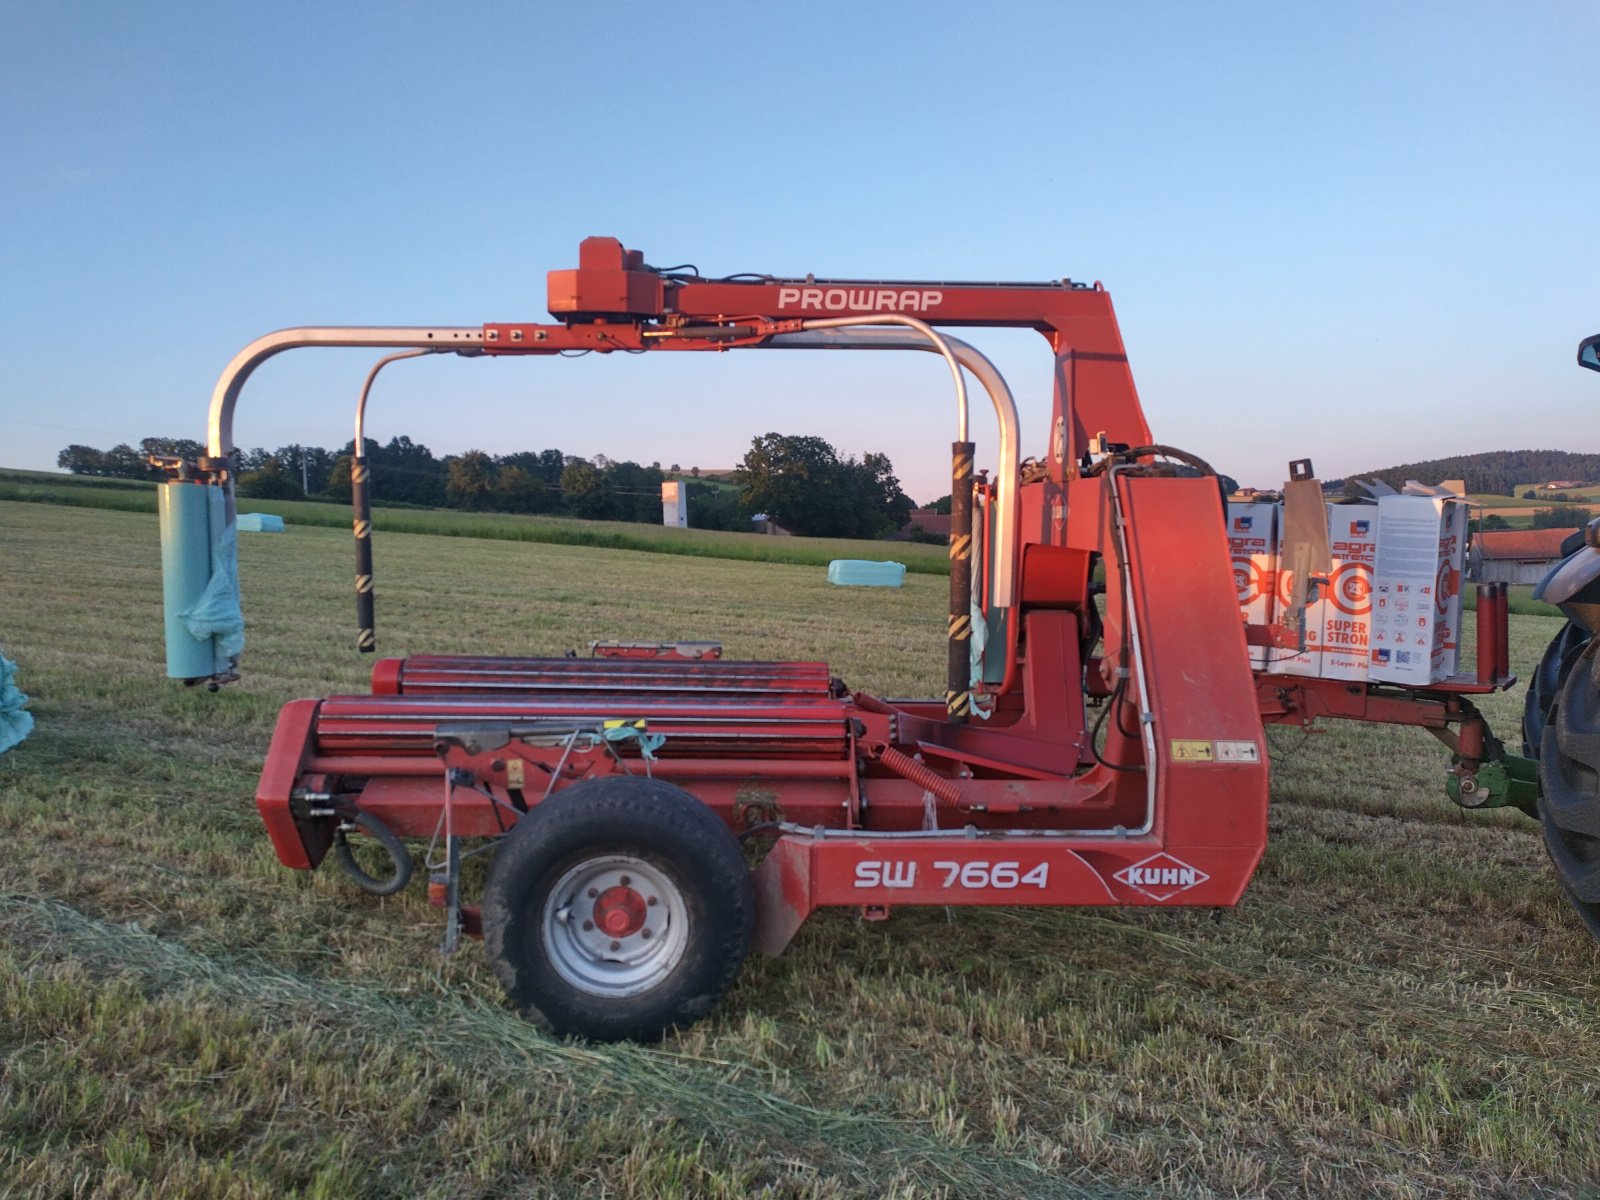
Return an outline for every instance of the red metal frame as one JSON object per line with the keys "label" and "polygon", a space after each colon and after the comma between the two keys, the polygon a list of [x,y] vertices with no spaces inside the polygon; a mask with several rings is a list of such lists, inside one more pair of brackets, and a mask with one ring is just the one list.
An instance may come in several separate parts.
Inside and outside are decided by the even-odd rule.
{"label": "red metal frame", "polygon": [[[1109,297],[1098,285],[694,279],[660,274],[612,239],[588,239],[576,270],[550,273],[551,324],[484,324],[483,351],[500,355],[672,350],[718,351],[760,345],[811,318],[898,313],[938,326],[1026,326],[1042,333],[1056,358],[1051,448],[1045,470],[1022,487],[1018,590],[1008,623],[1007,669],[988,722],[954,724],[939,701],[892,701],[846,691],[821,663],[749,663],[653,655],[586,659],[417,658],[376,664],[371,694],[292,703],[281,716],[257,799],[282,862],[307,869],[327,850],[327,818],[314,815],[306,796],[336,794],[407,836],[427,837],[438,829],[447,770],[465,771],[475,786],[452,789],[452,828],[458,836],[496,836],[551,790],[605,774],[648,773],[683,785],[739,831],[760,825],[775,838],[757,873],[760,946],[776,954],[816,906],[849,905],[879,911],[898,904],[1233,905],[1265,850],[1268,768],[1262,722],[1342,716],[1443,728],[1474,716],[1468,703],[1314,679],[1252,678],[1215,482],[1104,459],[1088,470],[1090,439],[1139,447],[1151,443]],[[636,741],[560,745],[547,734],[553,724],[590,726],[607,719],[641,720],[666,741],[650,754]],[[1089,585],[1094,562],[1105,564],[1103,618]]]}

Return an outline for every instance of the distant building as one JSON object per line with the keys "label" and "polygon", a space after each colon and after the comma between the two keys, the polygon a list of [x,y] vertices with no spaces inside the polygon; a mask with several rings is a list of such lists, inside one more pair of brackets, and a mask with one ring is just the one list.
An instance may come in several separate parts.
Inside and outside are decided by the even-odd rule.
{"label": "distant building", "polygon": [[779,536],[793,536],[792,531],[783,527],[764,513],[757,513],[752,516],[752,531],[759,534]]}
{"label": "distant building", "polygon": [[1586,481],[1576,480],[1568,480],[1564,481],[1551,481],[1542,485],[1542,489],[1548,491],[1555,491],[1580,488],[1587,486]]}
{"label": "distant building", "polygon": [[687,489],[678,480],[669,480],[662,483],[663,526],[683,528],[687,527]]}
{"label": "distant building", "polygon": [[1561,557],[1560,544],[1575,531],[1574,529],[1497,530],[1482,531],[1474,535],[1469,553],[1468,578],[1476,582],[1501,582],[1517,584],[1536,584]]}
{"label": "distant building", "polygon": [[951,530],[952,517],[949,513],[941,514],[936,512],[931,508],[919,508],[912,511],[903,527],[891,537],[895,540],[910,540],[918,530],[925,535],[947,539]]}

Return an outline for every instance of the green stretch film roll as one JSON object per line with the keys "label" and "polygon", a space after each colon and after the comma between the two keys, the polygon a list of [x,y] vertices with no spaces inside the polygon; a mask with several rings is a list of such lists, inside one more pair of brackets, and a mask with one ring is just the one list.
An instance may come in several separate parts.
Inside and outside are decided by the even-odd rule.
{"label": "green stretch film roll", "polygon": [[197,603],[209,582],[212,545],[209,514],[213,489],[203,484],[172,481],[158,487],[158,506],[162,554],[163,602],[168,677],[176,679],[209,678],[215,671],[214,638],[196,639],[190,632],[181,614]]}

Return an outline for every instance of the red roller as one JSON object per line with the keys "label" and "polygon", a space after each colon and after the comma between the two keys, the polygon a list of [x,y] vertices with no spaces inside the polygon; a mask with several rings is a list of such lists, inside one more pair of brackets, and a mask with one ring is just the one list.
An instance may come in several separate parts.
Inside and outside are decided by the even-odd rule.
{"label": "red roller", "polygon": [[1478,683],[1486,685],[1492,684],[1496,670],[1497,652],[1495,644],[1495,631],[1497,627],[1497,607],[1494,597],[1494,584],[1478,584],[1476,590],[1477,612],[1476,635],[1476,675]]}

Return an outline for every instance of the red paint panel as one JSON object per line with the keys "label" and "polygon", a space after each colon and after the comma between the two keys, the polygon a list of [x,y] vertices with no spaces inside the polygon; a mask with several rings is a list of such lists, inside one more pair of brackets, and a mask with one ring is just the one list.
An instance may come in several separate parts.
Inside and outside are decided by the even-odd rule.
{"label": "red paint panel", "polygon": [[280,713],[258,786],[256,802],[280,862],[293,869],[309,870],[316,867],[291,811],[291,797],[312,750],[312,730],[319,705],[317,700],[297,700],[286,704]]}
{"label": "red paint panel", "polygon": [[[1213,478],[1122,477],[1117,481],[1124,507],[1133,598],[1158,758],[1158,827],[1168,848],[1241,847],[1259,854],[1265,848],[1268,789],[1267,754],[1253,675],[1250,671],[1217,487]],[[1257,762],[1191,761],[1180,757],[1180,743],[1205,746],[1220,757],[1220,743],[1253,747]]]}

